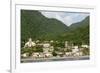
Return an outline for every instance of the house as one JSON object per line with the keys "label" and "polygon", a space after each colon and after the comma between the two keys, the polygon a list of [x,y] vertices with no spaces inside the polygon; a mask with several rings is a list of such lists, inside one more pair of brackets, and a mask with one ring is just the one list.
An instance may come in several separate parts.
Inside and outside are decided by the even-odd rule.
{"label": "house", "polygon": [[28,48],[36,46],[36,43],[31,40],[33,39],[29,38],[28,42],[25,43],[24,48],[28,47]]}
{"label": "house", "polygon": [[24,53],[20,55],[22,56],[20,57],[24,57],[25,58],[29,56],[29,53]]}
{"label": "house", "polygon": [[68,41],[65,41],[65,48],[68,48]]}
{"label": "house", "polygon": [[81,47],[85,48],[89,48],[89,45],[84,44],[86,45],[81,45]]}

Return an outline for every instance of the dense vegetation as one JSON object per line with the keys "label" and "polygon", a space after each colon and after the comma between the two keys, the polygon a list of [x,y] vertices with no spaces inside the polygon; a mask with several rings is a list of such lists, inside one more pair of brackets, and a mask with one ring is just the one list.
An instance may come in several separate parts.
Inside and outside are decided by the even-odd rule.
{"label": "dense vegetation", "polygon": [[89,44],[89,16],[87,17],[82,21],[77,23],[72,24],[68,29],[69,29],[67,32],[62,35],[61,36],[62,40],[66,40],[74,42],[76,44],[77,44],[81,45],[82,43],[85,44]]}
{"label": "dense vegetation", "polygon": [[89,16],[84,19],[83,21],[76,23],[73,24],[69,27],[64,24],[61,22],[57,20],[52,18],[52,19],[47,18],[42,15],[39,11],[27,10],[21,10],[21,46],[23,46],[28,39],[29,38],[31,37],[33,40],[42,40],[40,41],[48,40],[52,40],[63,41],[67,40],[68,41],[74,42],[76,44],[80,44],[82,43],[89,44]]}

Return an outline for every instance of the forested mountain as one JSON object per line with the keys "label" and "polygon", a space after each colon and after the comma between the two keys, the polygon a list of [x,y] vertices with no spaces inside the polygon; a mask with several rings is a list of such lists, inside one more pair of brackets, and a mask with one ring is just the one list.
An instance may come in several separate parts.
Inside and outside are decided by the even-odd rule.
{"label": "forested mountain", "polygon": [[66,25],[59,21],[55,19],[51,19],[47,18],[40,13],[39,11],[27,10],[21,10],[21,39],[24,40],[28,39],[30,37],[34,40],[39,39],[43,39],[41,40],[46,39],[44,40],[52,39],[58,36],[59,35],[60,35],[66,32],[68,27]]}
{"label": "forested mountain", "polygon": [[89,23],[90,25],[89,21],[89,17],[90,16],[86,17],[83,21],[75,23],[74,23],[69,27],[67,32],[62,35],[61,36],[63,40],[67,40],[72,41],[79,44],[86,43],[84,44],[89,44]]}
{"label": "forested mountain", "polygon": [[86,17],[83,21],[71,24],[70,29],[74,30],[74,29],[86,26],[90,25],[89,24],[89,17],[90,16]]}
{"label": "forested mountain", "polygon": [[65,25],[65,24],[60,21],[56,19],[47,18],[40,13],[39,11],[27,10],[21,10],[21,41],[27,41],[27,39],[31,37],[34,40],[38,40],[36,39],[43,40],[65,40],[72,41],[76,43],[81,43],[83,42],[89,44],[89,16],[87,17],[82,21],[77,23],[74,23],[70,26],[69,27]]}

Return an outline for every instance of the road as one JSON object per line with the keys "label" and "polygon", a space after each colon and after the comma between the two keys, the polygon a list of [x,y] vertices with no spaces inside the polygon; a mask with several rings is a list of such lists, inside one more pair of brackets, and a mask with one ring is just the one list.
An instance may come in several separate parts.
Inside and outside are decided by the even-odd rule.
{"label": "road", "polygon": [[72,56],[68,56],[70,57],[58,57],[46,58],[39,58],[35,59],[30,57],[31,58],[25,58],[21,59],[22,64],[23,63],[34,62],[43,62],[47,61],[45,62],[56,61],[68,61],[81,60],[89,60],[89,56],[76,56],[78,57]]}

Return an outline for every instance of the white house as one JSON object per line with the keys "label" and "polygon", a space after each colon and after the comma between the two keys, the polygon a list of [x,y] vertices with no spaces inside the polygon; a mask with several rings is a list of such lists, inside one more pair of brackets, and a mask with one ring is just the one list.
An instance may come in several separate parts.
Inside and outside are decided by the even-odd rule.
{"label": "white house", "polygon": [[67,56],[71,56],[72,54],[72,52],[65,52],[66,57]]}
{"label": "white house", "polygon": [[89,48],[89,45],[81,45],[81,47],[85,48]]}
{"label": "white house", "polygon": [[33,39],[29,38],[29,41],[25,43],[24,49],[26,47],[32,47],[36,46],[36,43],[31,40]]}
{"label": "white house", "polygon": [[74,49],[72,49],[72,52],[75,53],[79,51],[79,50],[78,46],[73,46]]}
{"label": "white house", "polygon": [[29,56],[29,53],[25,53],[21,55],[23,58],[24,56],[24,58]]}
{"label": "white house", "polygon": [[65,41],[65,48],[68,48],[68,41]]}
{"label": "white house", "polygon": [[46,48],[50,47],[50,44],[49,43],[45,43],[44,42],[43,47]]}
{"label": "white house", "polygon": [[32,53],[32,57],[34,58],[38,58],[39,57],[39,53],[35,52],[37,53]]}

